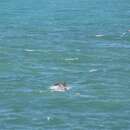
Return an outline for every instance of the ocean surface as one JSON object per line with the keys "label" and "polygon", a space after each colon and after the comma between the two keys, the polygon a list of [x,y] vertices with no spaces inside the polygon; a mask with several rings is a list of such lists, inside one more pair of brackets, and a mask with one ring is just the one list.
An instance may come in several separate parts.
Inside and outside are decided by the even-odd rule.
{"label": "ocean surface", "polygon": [[[0,0],[0,130],[130,130],[130,0]],[[49,87],[58,81],[64,81],[72,88],[66,92],[54,92],[50,91]]]}

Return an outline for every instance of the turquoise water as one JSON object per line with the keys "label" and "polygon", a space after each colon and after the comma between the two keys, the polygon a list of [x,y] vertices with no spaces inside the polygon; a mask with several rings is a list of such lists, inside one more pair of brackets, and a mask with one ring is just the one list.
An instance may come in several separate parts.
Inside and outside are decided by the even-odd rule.
{"label": "turquoise water", "polygon": [[[46,0],[1,0],[0,3],[0,130],[130,130],[130,46],[130,32],[128,31],[130,28],[130,0]],[[71,86],[71,90],[65,93],[51,92],[48,88],[57,81],[65,81]]]}

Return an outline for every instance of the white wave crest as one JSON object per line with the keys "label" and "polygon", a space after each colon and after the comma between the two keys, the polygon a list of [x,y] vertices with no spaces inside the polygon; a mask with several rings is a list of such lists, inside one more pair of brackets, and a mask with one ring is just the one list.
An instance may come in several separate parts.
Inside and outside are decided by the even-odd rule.
{"label": "white wave crest", "polygon": [[79,60],[79,58],[77,57],[73,58],[66,58],[65,61],[72,61]]}
{"label": "white wave crest", "polygon": [[24,51],[30,52],[34,52],[36,50],[28,49],[24,49]]}
{"label": "white wave crest", "polygon": [[96,37],[103,37],[105,35],[101,34],[97,34]]}
{"label": "white wave crest", "polygon": [[96,69],[93,69],[89,70],[90,73],[95,72],[98,70]]}

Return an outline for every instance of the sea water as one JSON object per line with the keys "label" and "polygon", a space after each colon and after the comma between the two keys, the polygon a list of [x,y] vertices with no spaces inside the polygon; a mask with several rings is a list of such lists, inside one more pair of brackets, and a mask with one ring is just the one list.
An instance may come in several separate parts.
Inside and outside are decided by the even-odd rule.
{"label": "sea water", "polygon": [[[0,130],[130,130],[130,30],[130,0],[0,0]],[[66,92],[52,92],[48,87],[60,81],[65,82],[72,88]]]}

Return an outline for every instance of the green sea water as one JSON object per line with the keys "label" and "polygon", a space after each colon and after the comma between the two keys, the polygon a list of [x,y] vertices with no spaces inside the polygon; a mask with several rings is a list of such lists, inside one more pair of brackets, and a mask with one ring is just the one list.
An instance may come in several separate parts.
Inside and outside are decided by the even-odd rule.
{"label": "green sea water", "polygon": [[[0,0],[0,130],[130,130],[130,30],[130,0]],[[60,93],[58,92],[51,92],[49,88],[50,86],[59,81],[64,81],[72,88],[67,92]]]}

